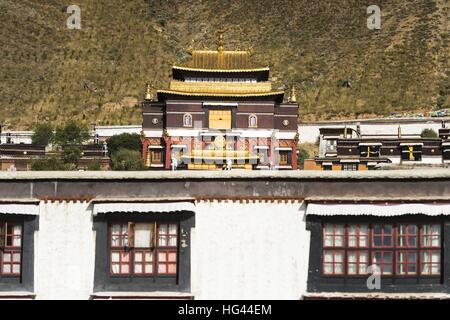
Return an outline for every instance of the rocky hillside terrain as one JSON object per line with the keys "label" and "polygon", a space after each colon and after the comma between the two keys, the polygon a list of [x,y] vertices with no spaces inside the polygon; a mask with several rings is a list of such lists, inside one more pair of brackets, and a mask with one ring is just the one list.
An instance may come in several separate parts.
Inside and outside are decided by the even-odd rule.
{"label": "rocky hillside terrain", "polygon": [[146,0],[73,0],[81,9],[81,30],[68,29],[66,25],[68,2],[60,0],[0,0],[0,121],[10,129],[28,129],[38,122],[49,121],[57,124],[68,119],[76,119],[87,122],[96,121],[99,125],[141,123],[139,101],[143,98],[146,82],[150,82],[155,90],[167,88],[172,63],[189,60],[188,48],[216,48],[218,30],[225,29],[225,49],[251,49],[254,61],[263,66],[270,66],[275,87],[282,88],[295,84],[298,90],[302,121],[385,116],[393,112],[406,113],[428,112],[437,108],[450,107],[450,47],[449,43],[450,2],[446,0],[375,0],[381,9],[381,30],[367,29],[367,7],[375,1],[349,0],[290,0]]}

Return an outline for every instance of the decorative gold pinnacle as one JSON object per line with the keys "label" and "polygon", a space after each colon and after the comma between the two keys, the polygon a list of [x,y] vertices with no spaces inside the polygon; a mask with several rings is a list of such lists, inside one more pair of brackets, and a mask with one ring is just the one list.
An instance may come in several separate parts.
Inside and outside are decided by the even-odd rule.
{"label": "decorative gold pinnacle", "polygon": [[151,100],[149,101],[153,100],[153,95],[151,91],[151,87],[150,83],[147,83],[146,87],[146,91],[145,100]]}
{"label": "decorative gold pinnacle", "polygon": [[292,85],[290,94],[289,98],[289,102],[294,103],[298,102],[297,101],[297,94],[296,90],[295,85]]}
{"label": "decorative gold pinnacle", "polygon": [[224,31],[223,29],[219,31],[218,48],[218,52],[223,52],[224,50],[224,38],[223,33],[224,35]]}

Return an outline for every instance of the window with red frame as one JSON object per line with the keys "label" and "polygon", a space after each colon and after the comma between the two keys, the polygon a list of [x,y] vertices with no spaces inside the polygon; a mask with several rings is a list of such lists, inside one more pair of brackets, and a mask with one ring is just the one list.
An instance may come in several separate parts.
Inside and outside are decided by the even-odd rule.
{"label": "window with red frame", "polygon": [[436,249],[441,247],[441,226],[438,224],[425,224],[421,226],[420,235],[420,242],[421,248],[427,249],[429,250],[422,250],[420,258],[420,266],[422,274],[433,275],[440,275],[441,269],[441,251]]}
{"label": "window with red frame", "polygon": [[372,235],[373,247],[392,247],[393,245],[393,229],[394,231],[393,225],[389,224],[374,224],[372,228]]}
{"label": "window with red frame", "polygon": [[176,260],[177,254],[176,249],[177,243],[178,229],[177,225],[173,224],[160,224],[158,231],[158,247],[159,249],[157,262],[158,266],[158,274],[176,274]]}
{"label": "window with red frame", "polygon": [[140,223],[128,222],[126,223],[112,223],[110,227],[110,245],[111,249],[110,266],[112,275],[135,275],[139,276],[152,275],[175,275],[177,268],[178,240],[178,223],[159,223],[155,222],[147,223]]}
{"label": "window with red frame", "polygon": [[382,275],[387,276],[439,276],[441,272],[441,253],[442,249],[441,238],[441,224],[433,224],[396,223],[386,224],[360,224],[356,223],[346,224],[324,223],[323,228],[323,274],[327,275],[354,276],[367,274],[368,267],[375,265]]}
{"label": "window with red frame", "polygon": [[418,229],[417,225],[411,224],[401,224],[397,226],[397,246],[400,247],[406,247],[406,248],[410,247],[412,248],[417,247]]}
{"label": "window with red frame", "polygon": [[22,238],[22,225],[17,223],[0,223],[0,275],[19,276],[21,272]]}
{"label": "window with red frame", "polygon": [[345,234],[344,233],[344,225],[342,224],[325,224],[324,229],[324,247],[344,247]]}
{"label": "window with red frame", "polygon": [[415,251],[398,251],[397,254],[397,259],[396,263],[397,267],[397,274],[400,275],[416,275],[417,273],[417,252]]}
{"label": "window with red frame", "polygon": [[360,275],[367,274],[367,268],[369,265],[369,255],[368,251],[348,251],[347,254],[347,273],[350,275]]}
{"label": "window with red frame", "polygon": [[371,262],[377,266],[381,275],[392,275],[393,273],[393,262],[394,260],[392,251],[373,251],[372,254],[372,258]]}
{"label": "window with red frame", "polygon": [[344,274],[344,256],[345,252],[343,251],[331,250],[327,250],[325,251],[324,252],[324,259],[323,264],[324,272],[325,274],[336,275],[340,275]]}
{"label": "window with red frame", "polygon": [[367,248],[369,245],[369,229],[367,224],[350,224],[352,225],[348,225],[347,231],[348,235],[348,247],[363,248]]}

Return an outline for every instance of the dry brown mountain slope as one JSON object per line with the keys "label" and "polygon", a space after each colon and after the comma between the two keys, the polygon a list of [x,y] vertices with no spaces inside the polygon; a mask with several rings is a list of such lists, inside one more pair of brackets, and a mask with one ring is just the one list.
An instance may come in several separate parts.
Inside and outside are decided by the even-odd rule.
{"label": "dry brown mountain slope", "polygon": [[[382,28],[378,32],[366,28],[366,8],[374,1],[344,0],[309,1],[305,0],[227,0],[128,0],[76,0],[82,11],[82,30],[69,30],[65,27],[67,2],[59,0],[0,0],[0,99],[1,121],[6,122],[10,128],[28,128],[35,123],[46,119],[58,123],[69,118],[75,118],[89,122],[95,120],[102,124],[119,124],[140,123],[141,117],[137,101],[142,97],[145,82],[149,81],[157,88],[164,88],[168,85],[171,63],[190,58],[186,51],[192,40],[196,48],[215,48],[217,30],[226,28],[226,48],[252,48],[254,61],[272,67],[272,77],[278,87],[297,83],[303,120],[385,115],[391,112],[424,112],[435,108],[438,100],[443,107],[450,106],[450,52],[449,37],[450,3],[446,0],[419,0],[415,1],[383,0],[376,1],[382,10]],[[343,82],[351,82],[351,87],[342,86]]]}

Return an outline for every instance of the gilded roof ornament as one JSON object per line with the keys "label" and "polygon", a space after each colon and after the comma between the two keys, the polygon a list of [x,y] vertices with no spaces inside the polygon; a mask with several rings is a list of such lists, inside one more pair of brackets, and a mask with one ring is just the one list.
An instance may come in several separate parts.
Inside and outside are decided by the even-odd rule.
{"label": "gilded roof ornament", "polygon": [[153,99],[153,95],[151,91],[151,87],[150,83],[147,83],[146,85],[146,89],[145,100],[147,100],[152,101]]}
{"label": "gilded roof ornament", "polygon": [[290,94],[289,98],[289,102],[294,103],[298,102],[297,101],[297,94],[296,90],[295,85],[292,85]]}
{"label": "gilded roof ornament", "polygon": [[217,51],[221,53],[224,51],[224,38],[223,33],[224,35],[224,31],[223,29],[219,31],[218,47]]}
{"label": "gilded roof ornament", "polygon": [[195,41],[196,40],[192,39],[189,44],[187,48],[186,49],[187,52],[192,55],[192,54],[195,49]]}
{"label": "gilded roof ornament", "polygon": [[249,47],[249,49],[248,47],[246,51],[248,55],[249,56],[251,57],[253,54],[253,47]]}

